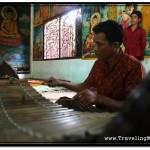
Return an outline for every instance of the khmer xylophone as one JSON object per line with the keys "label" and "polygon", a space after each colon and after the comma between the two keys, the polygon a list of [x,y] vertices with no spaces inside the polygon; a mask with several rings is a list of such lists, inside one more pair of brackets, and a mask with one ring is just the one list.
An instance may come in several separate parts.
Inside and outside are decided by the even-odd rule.
{"label": "khmer xylophone", "polygon": [[[0,143],[11,142],[34,142],[32,143],[39,142],[62,142],[67,143],[79,141],[81,137],[81,139],[86,139],[99,134],[103,131],[103,128],[117,115],[113,113],[104,112],[100,112],[92,107],[89,109],[85,108],[85,106],[79,106],[73,102],[71,105],[72,107],[69,109],[57,103],[53,103],[43,97],[36,91],[30,85],[26,80],[19,80],[11,81],[7,79],[1,79],[0,82],[0,127],[1,131],[0,136]],[[79,108],[83,108],[80,112]]]}

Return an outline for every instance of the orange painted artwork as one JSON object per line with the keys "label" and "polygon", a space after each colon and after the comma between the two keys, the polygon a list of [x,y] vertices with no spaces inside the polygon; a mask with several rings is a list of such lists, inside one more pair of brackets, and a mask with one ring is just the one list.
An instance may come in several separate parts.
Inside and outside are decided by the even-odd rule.
{"label": "orange painted artwork", "polygon": [[16,22],[17,18],[17,13],[14,7],[10,6],[4,6],[1,11],[1,14],[3,18],[3,20],[1,24],[0,31],[0,44],[10,46],[18,46],[22,43],[22,39],[21,34],[20,35],[18,31],[17,20]]}

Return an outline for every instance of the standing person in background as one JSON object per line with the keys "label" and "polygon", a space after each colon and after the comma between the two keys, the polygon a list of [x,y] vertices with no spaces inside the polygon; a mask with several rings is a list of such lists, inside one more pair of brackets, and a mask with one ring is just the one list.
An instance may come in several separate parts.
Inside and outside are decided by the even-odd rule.
{"label": "standing person in background", "polygon": [[131,14],[131,25],[125,29],[124,30],[124,34],[123,43],[125,47],[125,52],[133,56],[139,60],[140,61],[144,60],[144,53],[146,46],[146,34],[144,30],[139,26],[139,24],[141,21],[142,17],[142,13],[139,11],[133,11]]}

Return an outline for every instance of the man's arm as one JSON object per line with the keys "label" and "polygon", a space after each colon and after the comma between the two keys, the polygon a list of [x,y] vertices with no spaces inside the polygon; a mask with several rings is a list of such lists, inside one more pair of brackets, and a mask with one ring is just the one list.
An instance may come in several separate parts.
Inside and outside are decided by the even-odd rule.
{"label": "man's arm", "polygon": [[61,84],[63,85],[62,86],[76,92],[78,92],[85,89],[87,88],[81,83],[75,83],[69,82],[65,82]]}
{"label": "man's arm", "polygon": [[104,106],[108,109],[106,110],[114,111],[118,111],[120,109],[124,102],[123,101],[119,101],[105,96],[95,94],[95,93],[87,89],[85,90],[84,90],[80,92],[77,93],[73,98],[73,100],[75,100],[79,101],[84,104],[88,106],[93,105],[102,106]]}
{"label": "man's arm", "polygon": [[117,111],[121,108],[124,103],[124,101],[119,101],[105,96],[97,95],[96,105],[102,105],[106,107],[108,111],[109,110],[112,111]]}
{"label": "man's arm", "polygon": [[44,82],[50,86],[62,86],[76,92],[78,92],[85,89],[87,88],[82,84],[84,83],[76,83],[68,82],[57,79],[53,77],[51,77],[46,81]]}

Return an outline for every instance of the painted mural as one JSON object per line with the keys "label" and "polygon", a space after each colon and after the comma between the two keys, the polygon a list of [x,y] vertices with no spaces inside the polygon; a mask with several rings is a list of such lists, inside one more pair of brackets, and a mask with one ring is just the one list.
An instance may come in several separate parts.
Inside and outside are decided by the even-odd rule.
{"label": "painted mural", "polygon": [[21,6],[17,5],[5,5],[1,4],[0,7],[0,26],[1,24],[0,33],[0,54],[7,63],[10,64],[13,69],[17,71],[17,73],[29,73],[30,67],[30,5],[25,5]]}
{"label": "painted mural", "polygon": [[[95,46],[93,40],[94,35],[92,30],[95,25],[100,22],[110,19],[118,21],[118,23],[120,23],[124,29],[130,25],[130,19],[131,21],[130,14],[135,10],[139,10],[142,12],[143,16],[142,22],[141,24],[142,28],[146,30],[147,36],[147,43],[145,52],[145,56],[150,56],[150,30],[149,32],[150,19],[146,19],[150,17],[150,5],[146,5],[134,4],[130,3],[128,4],[102,4],[104,5],[98,4],[86,5],[82,5],[82,46],[83,54],[82,58],[95,58]],[[45,7],[45,12],[40,10],[42,10],[39,4],[36,4],[34,8],[34,26],[38,28],[34,28],[34,56],[34,60],[41,60],[43,55],[42,45],[38,43],[43,40],[43,38],[41,28],[43,31],[42,26],[39,26],[39,24],[43,25],[43,21],[51,18],[74,6],[75,5],[62,5],[58,4],[42,6],[44,9]],[[122,48],[124,49],[124,47],[122,44]],[[40,53],[39,50],[36,49],[40,49]],[[46,17],[41,17],[44,16]]]}
{"label": "painted mural", "polygon": [[110,4],[109,7],[109,15],[108,15],[110,20],[115,20],[116,22],[117,18],[117,5],[113,4]]}
{"label": "painted mural", "polygon": [[[62,5],[58,4],[55,4],[51,6],[51,17],[53,17],[65,11],[66,10],[70,9],[72,6],[72,5],[68,5],[66,4]],[[73,5],[73,6],[74,6],[75,5]]]}
{"label": "painted mural", "polygon": [[[82,19],[83,17],[82,26],[82,44],[83,54],[82,58],[95,58],[95,49],[94,51],[95,46],[93,40],[94,34],[92,33],[92,29],[94,25],[93,22],[95,19],[95,25],[99,22],[106,21],[104,20],[110,19],[115,20],[120,24],[122,25],[123,29],[124,29],[130,25],[131,25],[131,19],[130,15],[134,10],[138,10],[142,12],[143,17],[142,21],[140,25],[146,31],[147,37],[147,42],[145,51],[144,55],[146,56],[150,56],[150,5],[130,4],[132,3],[128,4],[117,4],[116,6],[114,5],[95,5],[97,6],[92,5],[90,6],[86,5],[82,6]],[[124,51],[124,47],[122,44],[122,48]]]}
{"label": "painted mural", "polygon": [[83,54],[82,58],[95,58],[95,43],[93,41],[94,34],[93,31],[93,27],[99,23],[100,22],[102,22],[108,20],[108,5],[99,5],[95,4],[97,5],[86,5],[82,6],[82,13],[83,11],[82,16],[83,14],[82,19],[83,17],[82,24],[82,42]]}
{"label": "painted mural", "polygon": [[34,27],[34,31],[33,44],[34,48],[33,46],[33,60],[43,60],[43,25],[39,25],[39,26]]}
{"label": "painted mural", "polygon": [[50,19],[50,4],[38,4],[34,5],[34,26],[36,26],[40,24],[44,21],[48,19],[49,17]]}
{"label": "painted mural", "polygon": [[137,10],[141,11],[142,15],[142,27],[145,31],[147,36],[147,42],[145,51],[144,55],[146,56],[150,56],[150,5],[138,5],[137,8]]}
{"label": "painted mural", "polygon": [[117,19],[118,23],[122,25],[123,29],[124,29],[131,25],[131,17],[130,16],[133,11],[136,10],[136,5],[132,4],[128,4],[124,5],[118,4],[117,7]]}

